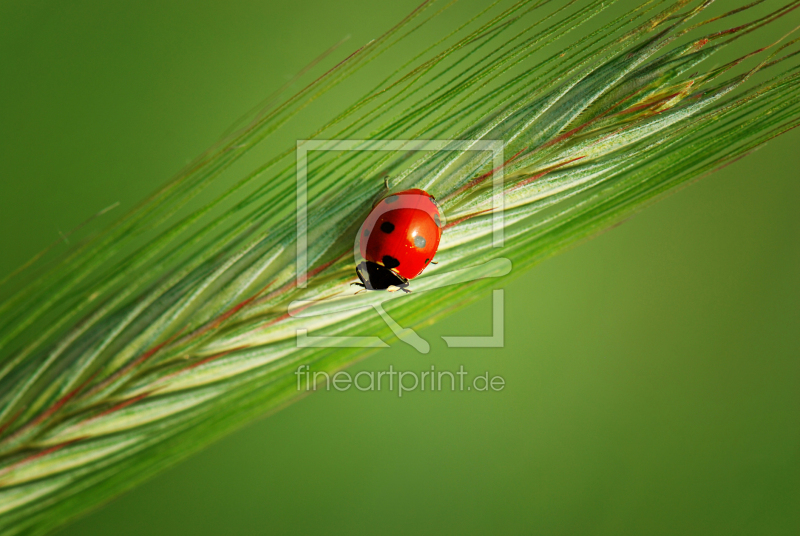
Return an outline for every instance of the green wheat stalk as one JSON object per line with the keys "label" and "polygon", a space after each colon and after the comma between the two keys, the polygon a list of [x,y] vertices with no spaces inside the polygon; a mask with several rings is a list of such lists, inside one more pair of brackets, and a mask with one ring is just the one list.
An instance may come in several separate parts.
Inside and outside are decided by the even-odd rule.
{"label": "green wheat stalk", "polygon": [[[726,166],[800,124],[800,78],[796,61],[797,38],[771,35],[769,29],[781,18],[795,16],[800,1],[739,4],[733,11],[711,15],[713,0],[646,0],[630,10],[611,0],[497,0],[435,40],[424,36],[430,23],[455,6],[427,1],[388,32],[359,49],[280,104],[276,97],[149,199],[101,233],[88,237],[22,286],[17,273],[7,278],[0,313],[0,525],[3,534],[40,534],[129,487],[248,420],[298,398],[294,372],[302,364],[314,371],[334,371],[364,356],[364,349],[298,348],[294,336],[300,327],[325,335],[390,335],[379,317],[329,307],[323,299],[352,294],[354,234],[388,177],[392,190],[423,187],[439,199],[449,219],[438,257],[413,292],[385,304],[402,325],[420,325],[479,297],[501,273],[497,258],[512,259],[515,275],[561,249],[608,228],[668,190]],[[308,286],[298,289],[295,261],[295,147],[277,151],[269,141],[281,128],[300,120],[305,109],[325,109],[327,95],[344,89],[364,93],[339,114],[328,113],[308,139],[444,139],[504,141],[505,247],[492,248],[492,156],[481,151],[313,152],[308,158]],[[320,317],[297,318],[287,314],[290,302],[319,301]],[[745,57],[726,57],[728,44],[746,38],[754,43]],[[357,78],[373,69],[384,78],[367,90]],[[365,306],[386,298],[381,292],[356,297]],[[615,14],[601,26],[596,15]],[[465,276],[472,283],[445,286]]]}

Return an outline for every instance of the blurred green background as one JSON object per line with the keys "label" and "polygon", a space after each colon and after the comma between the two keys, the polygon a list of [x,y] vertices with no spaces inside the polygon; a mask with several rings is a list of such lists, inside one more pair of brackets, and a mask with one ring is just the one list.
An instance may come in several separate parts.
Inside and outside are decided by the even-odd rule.
{"label": "blurred green background", "polygon": [[[542,534],[800,534],[800,229],[799,132],[793,132],[738,163],[673,195],[614,230],[548,261],[505,286],[505,348],[448,351],[440,335],[490,334],[490,297],[420,332],[433,346],[425,356],[397,342],[352,369],[449,370],[490,371],[507,379],[503,392],[413,392],[399,399],[396,393],[320,392],[241,430],[62,530],[61,536],[115,535],[513,533]],[[391,2],[299,0],[293,2],[13,1],[0,4],[0,278],[100,209],[119,200],[126,211],[214,141],[233,120],[279,86],[323,50],[349,33],[349,51],[400,20],[416,1]]]}

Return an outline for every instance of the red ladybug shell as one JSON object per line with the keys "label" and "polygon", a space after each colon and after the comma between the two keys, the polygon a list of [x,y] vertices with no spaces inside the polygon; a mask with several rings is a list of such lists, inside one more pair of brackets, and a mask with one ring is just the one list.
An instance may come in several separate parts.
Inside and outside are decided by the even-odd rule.
{"label": "red ladybug shell", "polygon": [[442,231],[443,216],[433,197],[422,189],[410,189],[387,196],[376,204],[362,226],[359,245],[361,255],[366,261],[370,261],[390,269],[399,276],[408,280],[415,278],[429,265],[437,251]]}

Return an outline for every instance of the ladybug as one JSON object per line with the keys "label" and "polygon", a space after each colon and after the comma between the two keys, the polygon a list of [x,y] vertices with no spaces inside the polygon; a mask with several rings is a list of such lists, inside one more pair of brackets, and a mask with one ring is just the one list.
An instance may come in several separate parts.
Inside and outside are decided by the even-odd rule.
{"label": "ladybug", "polygon": [[411,292],[407,289],[410,280],[418,276],[433,260],[439,245],[444,224],[444,216],[434,197],[422,189],[410,189],[386,196],[375,204],[359,230],[357,248],[362,260],[356,267],[356,273],[361,283],[353,283],[369,290],[382,290]]}

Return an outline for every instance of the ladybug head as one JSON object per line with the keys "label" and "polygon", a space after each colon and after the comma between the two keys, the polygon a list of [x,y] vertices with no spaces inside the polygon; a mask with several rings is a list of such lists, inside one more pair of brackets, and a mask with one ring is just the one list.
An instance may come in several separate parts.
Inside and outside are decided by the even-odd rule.
{"label": "ladybug head", "polygon": [[369,261],[364,261],[356,266],[356,273],[365,288],[369,290],[386,290],[390,287],[395,287],[399,289],[405,289],[409,284],[408,280],[400,276],[390,269],[377,263]]}

